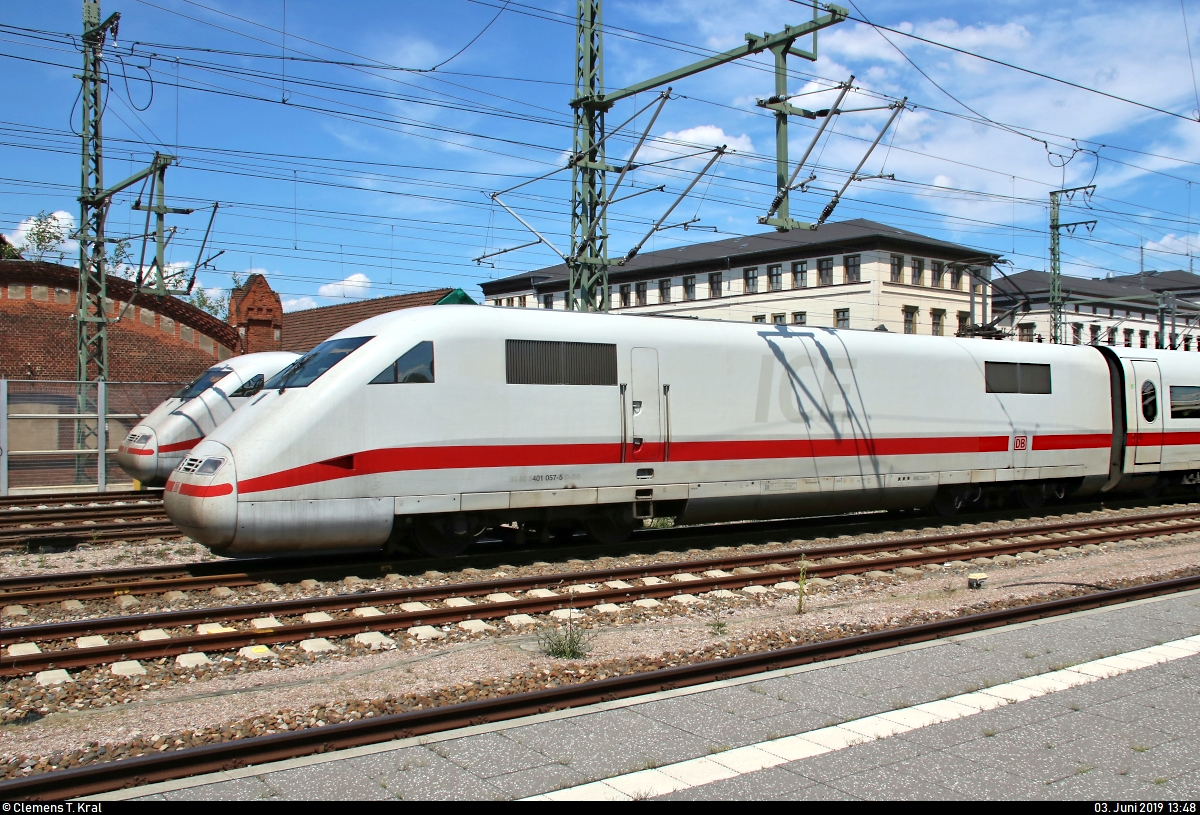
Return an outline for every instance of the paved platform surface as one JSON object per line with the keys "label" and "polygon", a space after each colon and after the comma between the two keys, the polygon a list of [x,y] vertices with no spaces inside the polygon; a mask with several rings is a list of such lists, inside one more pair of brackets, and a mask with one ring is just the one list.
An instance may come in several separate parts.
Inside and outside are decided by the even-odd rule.
{"label": "paved platform surface", "polygon": [[[512,799],[534,796],[838,724],[1200,634],[1200,593],[1188,593],[763,675],[527,719],[162,784],[100,796],[104,799],[177,800],[261,800]],[[1200,800],[1200,658],[1197,654],[988,711],[665,795],[685,799],[1001,799]]]}

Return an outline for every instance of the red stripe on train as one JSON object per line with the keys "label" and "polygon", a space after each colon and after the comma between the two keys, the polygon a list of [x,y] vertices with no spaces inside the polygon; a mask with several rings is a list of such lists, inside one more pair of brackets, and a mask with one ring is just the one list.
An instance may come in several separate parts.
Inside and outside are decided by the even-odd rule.
{"label": "red stripe on train", "polygon": [[159,450],[160,453],[166,453],[184,451],[189,451],[204,439],[201,437],[181,442],[164,445],[160,445]]}
{"label": "red stripe on train", "polygon": [[155,454],[153,449],[141,449],[129,448],[122,445],[118,448],[118,452],[141,456],[147,456]]}
{"label": "red stripe on train", "polygon": [[1058,450],[1081,449],[1108,448],[1112,443],[1112,433],[1103,434],[1070,434],[1033,436],[1033,450]]}
{"label": "red stripe on train", "polygon": [[1169,446],[1192,445],[1200,445],[1200,432],[1165,432],[1160,431],[1148,433],[1127,433],[1126,444],[1131,447],[1142,446],[1155,446],[1164,445]]}
{"label": "red stripe on train", "polygon": [[[620,463],[620,444],[577,444],[573,445],[520,445],[396,448],[365,451],[238,482],[242,494],[286,488],[355,476],[404,471],[505,467],[606,464]],[[670,444],[670,460],[675,461],[713,461],[861,456],[923,455],[932,454],[1006,452],[1009,448],[1009,436],[878,439],[741,441],[737,442],[674,442]],[[660,443],[650,443],[641,449],[627,448],[627,462],[661,460]]]}
{"label": "red stripe on train", "polygon": [[229,483],[210,485],[201,485],[178,482],[168,480],[164,488],[165,492],[171,492],[185,496],[202,497],[218,497],[233,493],[233,485]]}

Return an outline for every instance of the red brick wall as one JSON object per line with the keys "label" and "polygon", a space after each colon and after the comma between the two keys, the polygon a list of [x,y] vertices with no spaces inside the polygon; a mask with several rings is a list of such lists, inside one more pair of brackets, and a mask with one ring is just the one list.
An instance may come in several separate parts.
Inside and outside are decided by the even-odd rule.
{"label": "red brick wall", "polygon": [[[15,379],[46,379],[75,380],[77,373],[75,302],[75,287],[48,285],[37,281],[45,279],[33,274],[21,282],[14,274],[5,274],[0,286],[0,377]],[[230,337],[225,337],[219,342],[195,328],[147,307],[134,306],[128,308],[121,320],[108,325],[110,381],[187,381],[218,360],[230,356]],[[114,300],[108,313],[112,319],[125,304]],[[180,316],[179,303],[159,306]]]}
{"label": "red brick wall", "polygon": [[283,313],[279,295],[273,291],[263,275],[253,273],[242,286],[235,289],[231,294],[229,322],[238,329],[241,353],[251,353],[281,350],[282,317]]}

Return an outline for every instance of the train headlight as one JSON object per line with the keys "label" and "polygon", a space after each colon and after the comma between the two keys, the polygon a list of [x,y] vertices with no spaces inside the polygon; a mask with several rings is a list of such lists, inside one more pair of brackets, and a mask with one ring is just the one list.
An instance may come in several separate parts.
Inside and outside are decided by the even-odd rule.
{"label": "train headlight", "polygon": [[195,471],[197,475],[212,475],[218,472],[225,460],[224,458],[212,457],[204,460]]}

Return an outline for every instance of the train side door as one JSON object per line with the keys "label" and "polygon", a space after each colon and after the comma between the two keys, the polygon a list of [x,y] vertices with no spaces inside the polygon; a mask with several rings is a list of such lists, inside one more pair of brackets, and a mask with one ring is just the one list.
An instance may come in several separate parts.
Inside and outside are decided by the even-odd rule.
{"label": "train side door", "polygon": [[664,450],[661,415],[661,389],[659,383],[658,355],[656,348],[632,348],[630,394],[632,441],[631,451],[633,461],[664,461]]}
{"label": "train side door", "polygon": [[1132,363],[1136,393],[1133,400],[1136,417],[1137,433],[1134,464],[1138,465],[1160,463],[1161,453],[1163,430],[1163,415],[1166,397],[1161,387],[1161,378],[1157,362],[1133,360]]}

